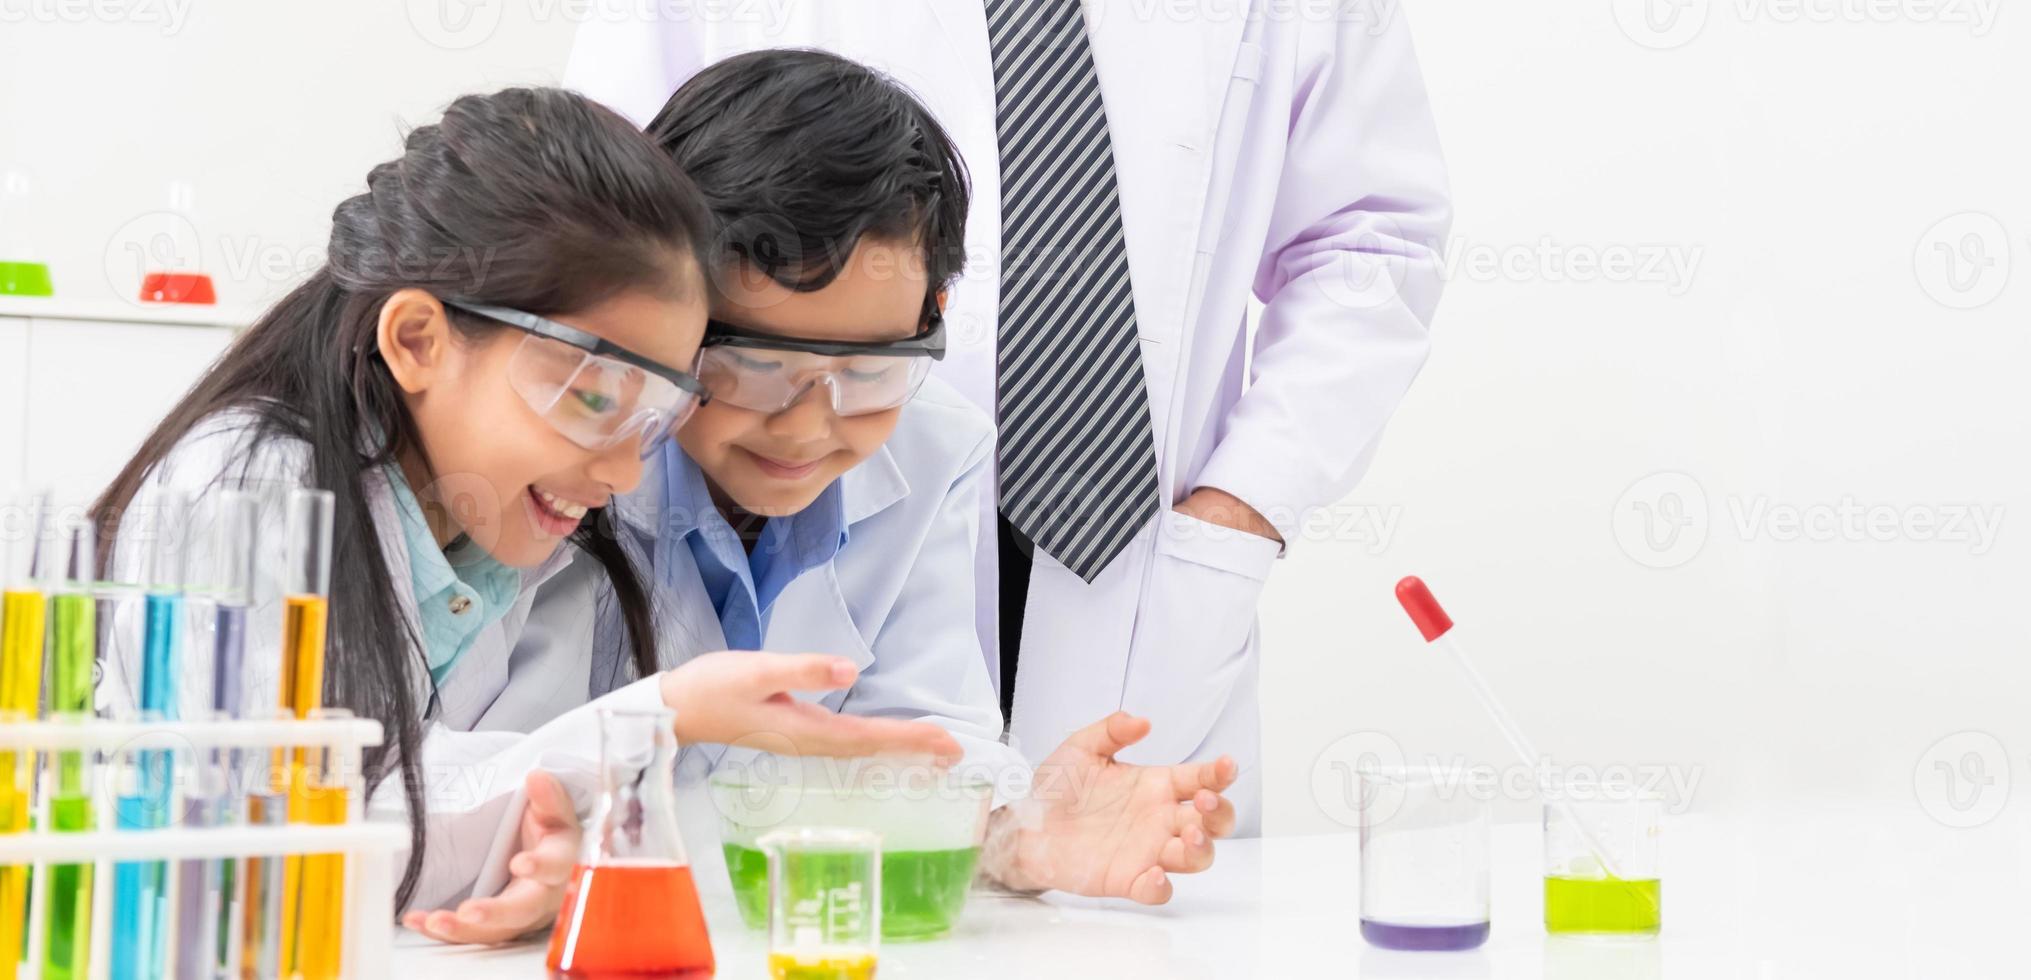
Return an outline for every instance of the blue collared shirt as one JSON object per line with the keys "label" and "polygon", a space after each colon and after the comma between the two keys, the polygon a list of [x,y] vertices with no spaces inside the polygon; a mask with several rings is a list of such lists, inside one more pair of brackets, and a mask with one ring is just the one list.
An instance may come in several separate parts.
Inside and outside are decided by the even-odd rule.
{"label": "blue collared shirt", "polygon": [[386,473],[401,520],[427,664],[434,680],[440,684],[486,626],[503,618],[519,594],[521,575],[461,537],[449,553],[438,546],[414,494],[397,468],[390,466]]}
{"label": "blue collared shirt", "polygon": [[[713,503],[702,472],[673,440],[662,449],[664,530],[683,539],[690,548],[730,650],[760,650],[774,602],[788,585],[805,572],[831,562],[848,538],[841,486],[835,479],[809,507],[793,515],[768,519],[751,553]],[[674,573],[666,567],[660,574],[668,576]]]}

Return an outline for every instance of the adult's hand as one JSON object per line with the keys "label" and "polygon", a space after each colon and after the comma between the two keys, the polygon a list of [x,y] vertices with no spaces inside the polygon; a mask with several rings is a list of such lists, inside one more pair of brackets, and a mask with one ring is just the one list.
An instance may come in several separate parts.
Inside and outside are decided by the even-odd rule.
{"label": "adult's hand", "polygon": [[1285,543],[1277,529],[1259,512],[1240,498],[1217,488],[1202,487],[1195,490],[1172,508],[1178,512],[1213,525],[1243,532],[1272,540],[1281,544]]}
{"label": "adult's hand", "polygon": [[990,832],[987,872],[1004,885],[1019,890],[1057,889],[1088,896],[1123,897],[1145,904],[1163,904],[1173,895],[1169,874],[1204,871],[1213,861],[1213,840],[1231,833],[1235,824],[1234,806],[1220,795],[1237,778],[1237,764],[1227,756],[1211,762],[1163,766],[1138,766],[1117,761],[1114,755],[1148,735],[1150,721],[1120,711],[1072,735],[1036,769],[1031,798],[996,810]]}

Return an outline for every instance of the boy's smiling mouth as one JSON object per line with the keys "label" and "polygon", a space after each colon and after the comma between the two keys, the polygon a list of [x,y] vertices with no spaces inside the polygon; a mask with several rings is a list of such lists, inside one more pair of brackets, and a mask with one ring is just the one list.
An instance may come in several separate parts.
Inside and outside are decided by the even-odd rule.
{"label": "boy's smiling mouth", "polygon": [[825,456],[803,462],[776,458],[742,447],[741,449],[764,475],[783,480],[800,480],[808,477],[816,471],[824,461]]}

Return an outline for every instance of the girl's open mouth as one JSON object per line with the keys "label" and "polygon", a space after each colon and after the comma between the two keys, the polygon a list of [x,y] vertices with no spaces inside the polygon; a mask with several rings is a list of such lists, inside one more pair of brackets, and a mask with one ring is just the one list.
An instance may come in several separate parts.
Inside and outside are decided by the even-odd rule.
{"label": "girl's open mouth", "polygon": [[583,518],[590,508],[582,504],[576,504],[532,486],[525,492],[525,500],[538,527],[546,535],[559,538],[568,536],[577,530]]}

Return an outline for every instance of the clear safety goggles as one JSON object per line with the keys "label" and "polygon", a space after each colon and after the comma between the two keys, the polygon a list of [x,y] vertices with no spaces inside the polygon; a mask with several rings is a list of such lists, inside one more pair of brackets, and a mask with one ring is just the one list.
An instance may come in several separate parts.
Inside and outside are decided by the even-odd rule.
{"label": "clear safety goggles", "polygon": [[871,414],[900,407],[912,398],[946,349],[943,317],[933,308],[928,314],[924,330],[907,340],[870,344],[800,339],[755,332],[721,321],[709,321],[699,363],[699,377],[712,399],[745,409],[773,414],[788,409],[818,387],[825,387],[834,414],[843,417]]}
{"label": "clear safety goggles", "polygon": [[699,378],[628,350],[589,333],[537,315],[505,308],[445,301],[447,306],[513,327],[527,334],[507,365],[510,384],[532,409],[562,434],[584,448],[600,452],[635,438],[644,459],[659,450],[709,395]]}

